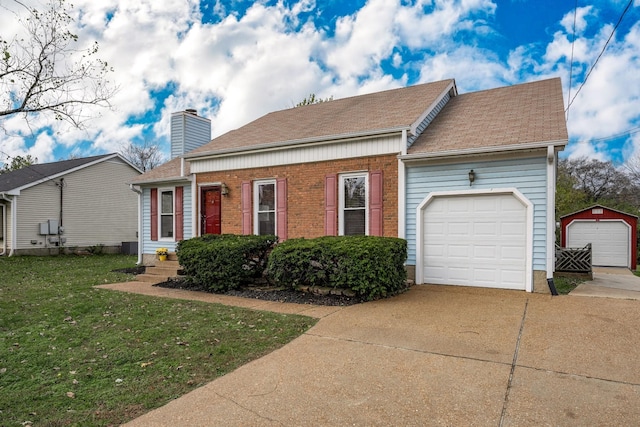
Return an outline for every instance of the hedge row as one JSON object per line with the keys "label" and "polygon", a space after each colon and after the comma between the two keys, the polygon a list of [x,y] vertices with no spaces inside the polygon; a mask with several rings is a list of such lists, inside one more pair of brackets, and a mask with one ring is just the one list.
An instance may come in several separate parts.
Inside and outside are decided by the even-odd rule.
{"label": "hedge row", "polygon": [[264,275],[271,284],[297,290],[301,286],[315,286],[348,289],[370,300],[396,294],[406,288],[406,271],[404,266],[407,256],[407,243],[404,239],[367,236],[330,236],[313,239],[290,239],[277,245],[277,236],[206,235],[180,242],[177,247],[178,259],[191,283],[209,287],[213,292],[235,289]]}
{"label": "hedge row", "polygon": [[344,236],[338,237],[328,236],[314,239],[290,239],[276,246],[269,257],[267,268],[267,276],[274,284],[295,289],[300,286],[317,286],[346,289],[350,289],[358,295],[363,296],[370,300],[380,298],[400,292],[406,288],[406,270],[404,266],[407,256],[407,244],[405,240],[396,238],[365,236]]}
{"label": "hedge row", "polygon": [[277,240],[277,236],[244,236],[228,235],[206,235],[178,242],[176,250],[178,259],[189,282],[198,285],[205,285],[213,291],[223,291],[237,288],[245,284],[250,283],[256,278],[261,277],[266,266],[268,254]]}

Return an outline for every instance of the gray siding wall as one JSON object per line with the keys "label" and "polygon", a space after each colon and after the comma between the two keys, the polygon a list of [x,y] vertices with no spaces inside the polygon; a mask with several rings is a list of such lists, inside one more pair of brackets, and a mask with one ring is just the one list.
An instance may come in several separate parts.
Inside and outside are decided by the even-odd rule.
{"label": "gray siding wall", "polygon": [[[546,222],[547,212],[546,175],[546,159],[542,157],[484,162],[472,162],[446,165],[406,167],[406,235],[409,251],[407,265],[416,265],[416,208],[432,191],[449,191],[508,188],[516,188],[534,204],[533,256],[533,270],[546,270]],[[471,188],[469,184],[468,173],[472,168],[477,178]]]}
{"label": "gray siding wall", "polygon": [[211,123],[209,119],[204,118],[185,112],[181,112],[172,114],[171,121],[171,159],[176,158],[194,149],[211,141]]}
{"label": "gray siding wall", "polygon": [[[111,159],[77,171],[64,176],[63,201],[63,219],[65,246],[90,246],[101,244],[106,246],[119,245],[124,241],[135,241],[137,228],[137,196],[127,184],[140,173],[118,159]],[[52,246],[44,236],[39,235],[39,223],[52,219],[60,219],[60,189],[55,183],[60,179],[54,181],[48,181],[22,191],[18,198],[17,249],[25,249],[44,248]]]}

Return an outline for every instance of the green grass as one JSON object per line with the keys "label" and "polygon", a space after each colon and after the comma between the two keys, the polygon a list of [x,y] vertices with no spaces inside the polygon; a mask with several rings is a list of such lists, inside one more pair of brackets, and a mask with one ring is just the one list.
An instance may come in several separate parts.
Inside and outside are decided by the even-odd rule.
{"label": "green grass", "polygon": [[565,295],[569,293],[573,290],[580,284],[585,282],[584,278],[571,277],[555,276],[554,278],[554,282],[556,289],[560,295]]}
{"label": "green grass", "polygon": [[640,267],[639,267],[634,271],[633,272],[636,276],[640,276]]}
{"label": "green grass", "polygon": [[93,285],[131,280],[132,276],[111,272],[115,269],[134,266],[134,256],[80,256],[0,258],[0,426],[72,426],[115,425],[128,421],[283,345],[310,328],[317,321],[303,316],[275,314],[213,304],[149,297],[93,288]]}

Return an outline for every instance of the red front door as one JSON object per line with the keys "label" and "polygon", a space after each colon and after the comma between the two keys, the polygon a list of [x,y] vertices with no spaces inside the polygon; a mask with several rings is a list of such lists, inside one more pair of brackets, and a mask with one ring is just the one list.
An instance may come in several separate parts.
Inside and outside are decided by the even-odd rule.
{"label": "red front door", "polygon": [[221,191],[220,187],[209,187],[207,188],[203,188],[201,192],[201,234],[221,234]]}

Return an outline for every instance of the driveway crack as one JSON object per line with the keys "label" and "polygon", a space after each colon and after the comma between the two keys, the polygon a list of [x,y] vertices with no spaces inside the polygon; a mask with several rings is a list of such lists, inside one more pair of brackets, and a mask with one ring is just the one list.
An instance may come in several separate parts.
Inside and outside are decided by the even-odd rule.
{"label": "driveway crack", "polygon": [[523,331],[527,312],[528,304],[529,300],[527,298],[525,305],[521,321],[521,323],[517,339],[510,371],[510,373],[503,403],[499,426],[502,427],[505,419],[509,397],[512,386],[513,379],[516,365]]}

